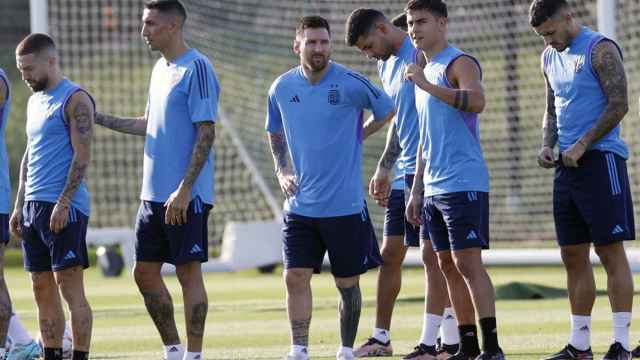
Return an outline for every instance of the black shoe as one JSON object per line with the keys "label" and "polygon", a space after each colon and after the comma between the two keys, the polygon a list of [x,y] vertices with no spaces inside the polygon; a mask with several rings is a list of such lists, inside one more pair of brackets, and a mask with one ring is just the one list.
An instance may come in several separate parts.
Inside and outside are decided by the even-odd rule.
{"label": "black shoe", "polygon": [[489,353],[483,352],[474,360],[505,360],[505,356],[501,349],[496,353]]}
{"label": "black shoe", "polygon": [[591,348],[584,351],[579,350],[573,347],[570,343],[559,352],[544,358],[544,360],[593,360],[593,354]]}
{"label": "black shoe", "polygon": [[436,348],[435,346],[427,346],[421,343],[419,345],[414,348],[414,351],[406,355],[403,359],[414,359],[419,358],[425,355],[430,355],[434,357],[438,356],[437,355]]}
{"label": "black shoe", "polygon": [[608,351],[605,355],[602,360],[632,360],[632,354],[623,347],[621,343],[617,342],[611,345]]}
{"label": "black shoe", "polygon": [[458,344],[451,344],[453,345],[446,344],[440,343],[442,344],[438,344],[437,349],[438,358],[443,358],[448,359],[442,355],[446,355],[451,356],[455,354],[459,351],[460,345]]}
{"label": "black shoe", "polygon": [[477,355],[472,355],[464,354],[463,352],[459,351],[458,352],[451,356],[445,359],[450,360],[475,360]]}

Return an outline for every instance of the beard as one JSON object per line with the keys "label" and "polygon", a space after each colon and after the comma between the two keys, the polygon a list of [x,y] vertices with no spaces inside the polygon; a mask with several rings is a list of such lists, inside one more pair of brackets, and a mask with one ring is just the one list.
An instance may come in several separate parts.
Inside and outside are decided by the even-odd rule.
{"label": "beard", "polygon": [[46,89],[48,85],[48,79],[44,78],[46,79],[36,80],[38,81],[27,82],[28,87],[34,92],[38,92],[42,91]]}
{"label": "beard", "polygon": [[314,72],[319,72],[325,69],[328,64],[329,60],[329,56],[327,55],[313,54],[306,62],[308,67]]}

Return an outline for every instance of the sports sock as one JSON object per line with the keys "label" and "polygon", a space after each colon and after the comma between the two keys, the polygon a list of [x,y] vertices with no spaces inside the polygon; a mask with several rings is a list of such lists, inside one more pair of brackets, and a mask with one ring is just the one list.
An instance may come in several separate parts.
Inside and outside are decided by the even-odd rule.
{"label": "sports sock", "polygon": [[45,347],[44,350],[44,360],[62,360],[62,348],[51,348]]}
{"label": "sports sock", "polygon": [[296,345],[291,345],[290,355],[304,354],[308,354],[308,351],[306,346]]}
{"label": "sports sock", "polygon": [[420,343],[429,346],[435,346],[438,333],[442,320],[442,316],[437,315],[428,313],[424,314],[422,333],[420,339]]}
{"label": "sports sock", "polygon": [[182,360],[184,353],[184,349],[182,345],[180,344],[175,344],[173,345],[165,345],[164,347],[164,351],[165,359],[168,360]]}
{"label": "sports sock", "polygon": [[459,344],[460,340],[460,336],[458,330],[458,324],[452,307],[446,307],[443,313],[443,317],[440,329],[442,344],[452,345]]}
{"label": "sports sock", "polygon": [[619,343],[626,349],[624,350],[630,351],[629,332],[630,325],[632,316],[631,312],[616,312],[612,314],[613,316],[613,329],[614,341]]}
{"label": "sports sock", "polygon": [[497,324],[495,317],[487,317],[479,320],[480,325],[482,333],[483,341],[483,350],[488,353],[493,354],[498,353],[499,349],[498,341]]}
{"label": "sports sock", "polygon": [[374,328],[373,333],[373,338],[374,338],[383,343],[386,343],[390,341],[390,331],[383,329],[378,328]]}
{"label": "sports sock", "polygon": [[72,360],[88,360],[89,358],[89,352],[79,351],[80,350],[75,350],[73,351]]}
{"label": "sports sock", "polygon": [[184,356],[183,360],[199,360],[203,359],[202,354],[201,352],[186,352]]}
{"label": "sports sock", "polygon": [[469,325],[460,325],[458,326],[460,337],[460,349],[459,351],[468,356],[477,356],[480,352],[477,333],[477,328],[475,324]]}
{"label": "sports sock", "polygon": [[572,346],[579,350],[583,351],[589,349],[591,345],[590,342],[591,316],[572,315],[572,313],[571,317],[571,336],[569,342]]}

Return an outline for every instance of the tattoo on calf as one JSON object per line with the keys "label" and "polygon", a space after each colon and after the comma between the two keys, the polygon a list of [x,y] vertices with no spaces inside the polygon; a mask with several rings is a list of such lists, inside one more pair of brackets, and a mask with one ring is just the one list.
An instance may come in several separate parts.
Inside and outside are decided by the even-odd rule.
{"label": "tattoo on calf", "polygon": [[200,303],[193,306],[191,310],[190,323],[189,330],[189,336],[203,337],[204,333],[205,323],[208,307],[208,303]]}
{"label": "tattoo on calf", "polygon": [[302,320],[291,320],[290,322],[292,334],[293,342],[294,345],[303,346],[308,347],[309,330],[311,318]]}
{"label": "tattoo on calf", "polygon": [[160,334],[162,340],[164,344],[175,344],[180,342],[174,318],[174,310],[172,302],[170,298],[165,297],[162,293],[146,291],[143,291],[142,293],[147,310]]}
{"label": "tattoo on calf", "polygon": [[349,347],[353,347],[355,340],[358,327],[362,303],[361,292],[358,283],[356,285],[350,288],[338,288],[341,295],[340,307],[339,307],[341,331],[341,336],[342,346]]}

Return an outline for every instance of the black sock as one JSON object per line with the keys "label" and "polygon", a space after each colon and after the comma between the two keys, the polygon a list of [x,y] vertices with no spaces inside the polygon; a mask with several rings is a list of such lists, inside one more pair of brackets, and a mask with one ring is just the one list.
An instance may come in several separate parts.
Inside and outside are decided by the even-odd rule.
{"label": "black sock", "polygon": [[496,317],[488,317],[479,320],[483,338],[483,350],[488,353],[494,354],[499,351],[498,339]]}
{"label": "black sock", "polygon": [[460,352],[470,357],[474,357],[480,354],[480,351],[478,342],[477,329],[476,325],[462,325],[458,326],[460,337]]}
{"label": "black sock", "polygon": [[44,350],[44,360],[62,360],[62,348],[51,348],[45,347]]}
{"label": "black sock", "polygon": [[73,353],[72,360],[88,360],[89,358],[89,352],[74,350]]}

